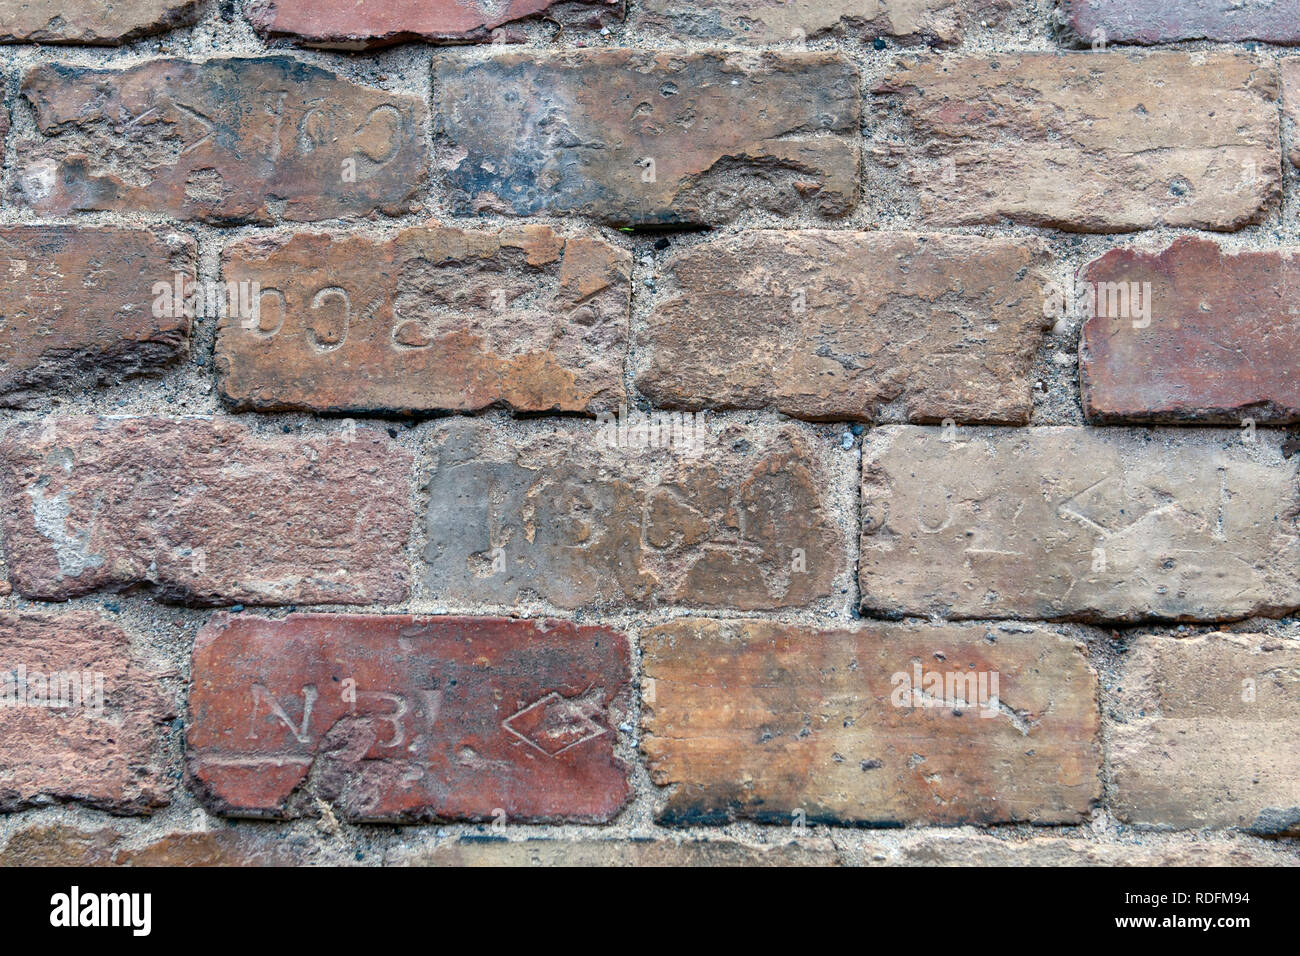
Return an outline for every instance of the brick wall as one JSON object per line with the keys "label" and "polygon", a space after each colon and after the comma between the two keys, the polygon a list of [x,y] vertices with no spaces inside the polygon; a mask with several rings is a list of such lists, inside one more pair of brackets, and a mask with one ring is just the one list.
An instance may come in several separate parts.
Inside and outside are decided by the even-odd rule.
{"label": "brick wall", "polygon": [[0,0],[0,475],[4,561],[0,574],[0,862],[8,864],[1293,864],[1300,862],[1300,482],[1300,329],[1298,287],[1300,3],[1230,5],[1176,0],[926,0],[889,4],[820,0],[515,0],[498,4]]}

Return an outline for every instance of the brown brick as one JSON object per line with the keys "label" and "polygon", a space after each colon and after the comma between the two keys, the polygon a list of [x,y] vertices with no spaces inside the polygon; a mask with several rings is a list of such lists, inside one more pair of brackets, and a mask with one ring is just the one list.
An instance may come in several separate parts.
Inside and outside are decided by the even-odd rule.
{"label": "brown brick", "polygon": [[1150,619],[1209,620],[1288,613],[1300,607],[1297,460],[1285,461],[1275,444],[1244,442],[1238,431],[1186,433],[1047,427],[1024,430],[886,426],[870,431],[864,447],[860,581],[864,609],[891,614],[941,615],[957,618],[1070,618],[1127,621]]}
{"label": "brown brick", "polygon": [[1259,832],[1300,834],[1300,754],[1295,745],[1295,728],[1300,717],[1300,643],[1254,634],[1212,634],[1187,639],[1147,635],[1134,638],[1121,660],[1109,754],[1115,780],[1114,809],[1125,822],[1186,828],[1235,827]]}
{"label": "brown brick", "polygon": [[475,58],[451,55],[435,58],[435,129],[444,155],[453,208],[460,213],[488,210],[522,214],[584,215],[617,225],[704,224],[723,222],[747,211],[826,217],[847,214],[856,202],[860,99],[856,69],[845,59],[822,53],[660,53],[607,49],[557,52],[516,51]]}
{"label": "brown brick", "polygon": [[191,774],[209,805],[226,814],[297,817],[324,799],[348,820],[504,819],[508,821],[605,821],[615,815],[629,796],[625,765],[614,757],[615,731],[628,706],[629,654],[627,639],[611,630],[562,622],[475,618],[299,614],[280,620],[218,614],[195,640],[188,745]]}
{"label": "brown brick", "polygon": [[144,230],[50,226],[0,227],[0,302],[4,302],[4,323],[0,327],[0,406],[23,407],[35,404],[47,393],[69,393],[79,386],[116,382],[127,376],[157,371],[183,355],[188,347],[189,323],[183,309],[176,310],[173,295],[155,295],[155,284],[181,288],[182,297],[192,291],[197,254],[193,239],[176,235],[166,237]]}
{"label": "brown brick", "polygon": [[126,834],[108,827],[95,830],[85,830],[62,824],[29,826],[12,834],[0,855],[0,867],[199,867],[222,866],[255,867],[304,865],[314,861],[315,853],[303,837],[261,831],[251,828],[166,833],[137,845],[130,843]]}
{"label": "brown brick", "polygon": [[671,824],[721,823],[738,817],[788,825],[800,810],[806,822],[899,823],[1079,822],[1100,796],[1097,681],[1083,646],[1044,628],[878,624],[826,631],[762,620],[681,619],[643,634],[643,745],[655,784],[673,788],[660,818]]}
{"label": "brown brick", "polygon": [[74,417],[11,428],[3,441],[3,489],[12,506],[3,515],[10,578],[20,595],[45,600],[62,600],[99,589],[149,585],[164,599],[197,603],[384,603],[402,601],[407,593],[406,545],[409,535],[410,454],[371,428],[322,437],[254,436],[244,424],[206,419],[101,419]]}
{"label": "brown brick", "polygon": [[881,122],[873,162],[899,166],[906,193],[914,200],[921,222],[946,225],[1006,222],[1090,232],[1115,232],[1165,226],[1234,229],[1258,220],[1281,193],[1277,68],[1248,54],[1210,52],[985,55],[923,59],[902,67],[874,89],[892,105],[897,123]]}
{"label": "brown brick", "polygon": [[0,0],[0,43],[27,42],[47,44],[69,43],[80,44],[113,45],[141,37],[162,33],[194,23],[198,17],[199,0],[115,0],[111,4],[99,0]]}
{"label": "brown brick", "polygon": [[661,447],[636,445],[644,420],[636,416],[623,423],[572,423],[523,434],[481,421],[458,420],[439,426],[433,437],[434,466],[429,482],[425,588],[436,601],[504,606],[541,601],[559,608],[674,605],[765,609],[804,606],[835,593],[848,567],[848,531],[835,515],[853,463],[843,451],[834,467],[819,457],[812,435],[798,426],[717,426],[686,421],[699,445],[679,442]]}
{"label": "brown brick", "polygon": [[76,802],[120,813],[147,813],[168,803],[171,787],[163,753],[164,723],[176,715],[159,682],[166,675],[150,671],[134,659],[126,633],[91,613],[1,612],[0,617],[0,812],[59,802]]}
{"label": "brown brick", "polygon": [[1263,425],[1300,422],[1300,316],[1291,289],[1300,290],[1300,269],[1293,250],[1224,252],[1215,242],[1185,237],[1158,253],[1114,249],[1087,266],[1082,273],[1084,300],[1094,314],[1084,322],[1079,355],[1084,412],[1093,423],[1150,422],[1238,424],[1248,417]]}
{"label": "brown brick", "polygon": [[840,36],[861,40],[892,37],[907,43],[928,43],[949,44],[957,42],[972,25],[999,20],[1012,5],[1006,0],[865,0],[698,0],[690,4],[676,0],[639,0],[630,18],[636,28],[658,31],[675,39],[685,37],[712,43],[746,43],[765,44]]}
{"label": "brown brick", "polygon": [[148,61],[123,70],[64,65],[40,65],[26,75],[22,92],[32,104],[41,136],[23,144],[16,198],[39,213],[53,216],[88,210],[154,213],[221,223],[267,222],[279,217],[296,222],[406,211],[426,172],[425,132],[426,110],[419,98],[361,86],[330,72],[286,57],[215,59],[200,63],[169,59]]}
{"label": "brown brick", "polygon": [[1061,22],[1069,39],[1081,44],[1127,43],[1154,44],[1203,39],[1229,42],[1256,40],[1279,44],[1300,43],[1300,6],[1292,0],[1270,0],[1266,3],[1236,2],[1232,0],[1073,0],[1061,0]]}
{"label": "brown brick", "polygon": [[481,409],[500,403],[525,412],[608,410],[624,402],[623,365],[628,336],[631,254],[593,238],[566,238],[543,226],[471,231],[431,226],[405,230],[390,240],[312,234],[248,239],[226,248],[225,280],[260,284],[262,310],[257,322],[233,317],[219,326],[216,354],[223,396],[239,408],[398,412]]}
{"label": "brown brick", "polygon": [[585,839],[573,841],[554,839],[530,839],[519,841],[500,839],[460,839],[430,848],[406,849],[391,853],[385,865],[451,867],[784,867],[836,866],[838,861],[834,846],[826,839],[793,841],[768,845],[753,845],[725,839],[676,840],[660,839]]}
{"label": "brown brick", "polygon": [[697,246],[672,259],[665,268],[672,295],[652,312],[645,335],[646,366],[637,379],[638,388],[657,403],[686,408],[774,408],[799,418],[872,420],[881,405],[898,402],[910,421],[1028,423],[1032,405],[1028,375],[1046,327],[1040,300],[1045,248],[1037,242],[959,236],[829,231],[775,232],[746,232]]}
{"label": "brown brick", "polygon": [[349,49],[358,49],[418,39],[435,42],[485,42],[492,39],[494,28],[528,19],[543,18],[566,30],[597,29],[607,20],[616,21],[622,17],[623,0],[506,0],[502,3],[467,3],[463,0],[385,0],[375,3],[321,3],[317,0],[254,0],[247,9],[251,22],[260,32],[272,36],[289,36],[307,45]]}

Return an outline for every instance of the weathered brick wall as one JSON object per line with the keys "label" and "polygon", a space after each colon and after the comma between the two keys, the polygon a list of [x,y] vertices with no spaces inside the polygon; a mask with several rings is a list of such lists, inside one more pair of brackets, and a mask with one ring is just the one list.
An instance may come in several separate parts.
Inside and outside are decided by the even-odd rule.
{"label": "weathered brick wall", "polygon": [[0,0],[0,535],[0,863],[1289,865],[1300,862],[1300,438],[1298,86],[1300,5],[1141,0],[694,0],[321,3],[317,0]]}

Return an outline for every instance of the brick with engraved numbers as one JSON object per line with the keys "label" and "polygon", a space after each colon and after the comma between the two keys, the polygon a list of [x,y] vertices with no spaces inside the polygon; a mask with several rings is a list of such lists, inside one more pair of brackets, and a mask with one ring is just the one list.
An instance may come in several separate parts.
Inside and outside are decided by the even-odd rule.
{"label": "brick with engraved numbers", "polygon": [[320,68],[284,57],[211,59],[202,63],[163,58],[119,69],[53,63],[35,67],[23,78],[22,91],[35,112],[37,134],[23,141],[14,186],[16,199],[41,215],[59,216],[82,211],[165,214],[182,219],[223,223],[305,221],[406,211],[426,174],[425,107],[419,97],[367,87]]}
{"label": "brick with engraved numbers", "polygon": [[521,411],[599,412],[624,402],[623,366],[628,336],[631,254],[593,237],[561,235],[542,225],[498,230],[468,230],[430,225],[406,229],[390,239],[311,233],[251,238],[227,246],[223,268],[226,280],[258,289],[257,315],[229,315],[218,327],[216,362],[223,397],[241,409],[383,412],[474,411],[499,403]]}

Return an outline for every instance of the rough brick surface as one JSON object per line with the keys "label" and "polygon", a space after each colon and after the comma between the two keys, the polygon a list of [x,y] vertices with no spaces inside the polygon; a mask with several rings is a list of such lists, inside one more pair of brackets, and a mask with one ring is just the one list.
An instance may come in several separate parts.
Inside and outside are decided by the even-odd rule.
{"label": "rough brick surface", "polygon": [[1135,639],[1123,657],[1117,692],[1116,722],[1110,734],[1109,755],[1115,781],[1116,814],[1126,822],[1188,828],[1237,827],[1263,833],[1300,832],[1300,753],[1295,746],[1295,727],[1300,715],[1300,643],[1253,634],[1212,634],[1188,639],[1146,635]]}
{"label": "rough brick surface", "polygon": [[[1283,114],[1290,123],[1293,132],[1300,123],[1300,56],[1285,56],[1280,61],[1281,75],[1283,91]],[[1289,162],[1294,166],[1300,166],[1300,140],[1293,135],[1290,141],[1291,145],[1288,155]]]}
{"label": "rough brick surface", "polygon": [[222,223],[267,222],[277,216],[300,222],[405,210],[426,173],[425,108],[418,98],[366,87],[288,57],[213,59],[202,63],[156,59],[122,70],[56,64],[36,67],[25,76],[22,89],[35,111],[40,137],[23,145],[15,197],[42,215],[60,215],[86,210],[153,213]]}
{"label": "rough brick surface", "polygon": [[1276,101],[1280,92],[1276,67],[1243,53],[1083,53],[986,55],[918,60],[889,75],[875,87],[879,106],[892,105],[900,131],[885,123],[868,160],[896,166],[923,222],[946,225],[1008,222],[1089,232],[1113,232],[1168,226],[1231,230],[1259,220],[1280,193],[1280,140]]}
{"label": "rough brick surface", "polygon": [[662,53],[609,49],[558,53],[512,52],[474,59],[449,55],[434,59],[435,124],[455,210],[589,216],[617,225],[719,223],[750,210],[826,217],[846,214],[856,202],[860,100],[857,70],[844,59],[825,53]]}
{"label": "rough brick surface", "polygon": [[171,788],[162,753],[164,731],[161,725],[175,715],[175,708],[158,683],[162,676],[135,661],[125,632],[86,612],[59,613],[0,612],[0,811],[71,801],[120,813],[147,813],[168,803]]}
{"label": "rough brick surface", "polygon": [[839,35],[864,41],[882,37],[899,38],[903,43],[956,43],[972,25],[998,19],[1011,5],[1005,0],[799,0],[699,0],[690,4],[674,0],[641,0],[630,15],[632,24],[678,38],[685,37],[716,44],[796,42]]}
{"label": "rough brick surface", "polygon": [[1300,459],[1285,460],[1274,443],[1244,443],[1239,433],[1140,432],[1061,427],[956,430],[891,425],[871,431],[864,444],[860,581],[864,609],[881,613],[981,617],[1208,620],[1289,613],[1300,606],[1300,535],[1300,488],[1295,480]]}
{"label": "rough brick surface", "polygon": [[199,12],[200,0],[116,0],[108,4],[100,0],[0,0],[0,43],[27,42],[47,44],[53,43],[113,45],[136,38],[165,32],[194,22]]}
{"label": "rough brick surface", "polygon": [[220,324],[216,358],[223,396],[239,408],[332,411],[398,411],[479,410],[498,403],[527,412],[610,410],[624,402],[623,365],[628,333],[631,255],[602,241],[584,237],[566,238],[543,226],[474,231],[433,226],[405,230],[390,240],[311,234],[249,239],[227,247],[224,264],[226,281],[259,283],[261,310],[257,319],[232,317]]}
{"label": "rough brick surface", "polygon": [[1120,43],[1153,44],[1202,39],[1227,42],[1257,40],[1280,44],[1300,43],[1300,4],[1292,0],[1268,0],[1264,2],[1242,2],[1238,0],[1060,0],[1063,24],[1068,37],[1080,43]]}
{"label": "rough brick surface", "polygon": [[273,36],[289,36],[313,46],[355,49],[417,39],[435,42],[483,42],[491,39],[494,27],[541,16],[565,28],[586,26],[598,28],[607,17],[612,22],[621,17],[623,0],[497,0],[493,2],[468,3],[463,0],[387,0],[371,3],[321,3],[317,0],[255,0],[248,7],[250,21],[261,32]]}
{"label": "rough brick surface", "polygon": [[727,840],[692,840],[672,841],[593,839],[570,841],[543,839],[512,841],[497,839],[463,839],[429,849],[394,853],[387,862],[391,865],[414,866],[498,867],[738,867],[835,866],[838,861],[833,845],[825,839],[758,846]]}
{"label": "rough brick surface", "polygon": [[196,245],[191,238],[130,229],[18,226],[0,230],[0,406],[25,407],[52,393],[68,393],[83,384],[115,383],[124,377],[159,370],[186,353],[190,323],[182,310],[175,309],[174,295],[164,293],[166,309],[156,308],[155,283],[189,290],[195,277]]}
{"label": "rough brick surface", "polygon": [[[1083,324],[1080,354],[1081,387],[1085,413],[1091,422],[1182,422],[1206,424],[1239,424],[1248,417],[1261,425],[1300,422],[1300,312],[1295,297],[1300,291],[1300,268],[1292,251],[1226,253],[1214,241],[1181,238],[1159,253],[1114,249],[1085,267],[1080,279],[1095,291],[1095,314]],[[1141,299],[1148,312],[1133,305]]]}
{"label": "rough brick surface", "polygon": [[10,579],[20,595],[43,600],[62,600],[99,589],[149,585],[164,599],[198,603],[382,603],[403,600],[407,592],[406,545],[411,526],[409,499],[410,454],[371,428],[329,437],[254,436],[244,424],[203,419],[99,419],[79,417],[12,427],[0,444],[3,466],[0,484],[11,507],[5,510],[3,524]]}
{"label": "rough brick surface", "polygon": [[833,505],[844,477],[820,460],[812,436],[795,426],[710,428],[705,424],[698,449],[685,444],[656,447],[634,446],[636,418],[621,430],[615,423],[560,426],[539,436],[519,438],[486,422],[455,421],[437,429],[432,442],[434,465],[429,478],[425,589],[435,600],[500,606],[539,600],[558,607],[678,605],[762,609],[805,606],[832,593],[847,564],[845,531],[835,519]]}
{"label": "rough brick surface", "polygon": [[219,614],[197,638],[193,657],[188,752],[192,777],[209,804],[222,813],[258,816],[293,816],[313,811],[313,799],[325,799],[347,820],[495,819],[601,821],[611,818],[628,798],[627,768],[613,756],[615,733],[628,705],[629,649],[626,639],[611,630],[556,621],[344,615],[293,615],[282,621]]}
{"label": "rough brick surface", "polygon": [[1081,645],[1043,628],[876,625],[824,632],[770,621],[685,619],[643,633],[643,745],[655,783],[672,788],[661,818],[670,824],[719,823],[738,816],[787,825],[801,809],[806,821],[873,823],[1076,822],[1086,817],[1101,788],[1097,682]]}
{"label": "rough brick surface", "polygon": [[168,833],[132,846],[125,834],[112,828],[87,830],[65,825],[31,825],[14,833],[0,852],[0,867],[202,867],[225,866],[241,867],[292,866],[312,863],[317,855],[307,840],[300,836],[285,838],[278,834],[263,834],[242,830],[217,830]]}
{"label": "rough brick surface", "polygon": [[1028,423],[1032,405],[1028,375],[1046,327],[1039,296],[1046,250],[1039,243],[965,236],[808,231],[750,232],[694,247],[669,261],[663,269],[676,292],[652,312],[640,353],[649,355],[636,386],[656,403],[691,408],[772,408],[800,418],[872,420],[879,406],[897,401],[915,422]]}

